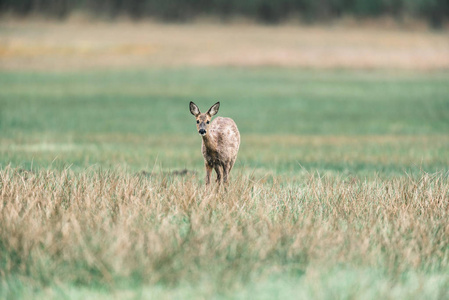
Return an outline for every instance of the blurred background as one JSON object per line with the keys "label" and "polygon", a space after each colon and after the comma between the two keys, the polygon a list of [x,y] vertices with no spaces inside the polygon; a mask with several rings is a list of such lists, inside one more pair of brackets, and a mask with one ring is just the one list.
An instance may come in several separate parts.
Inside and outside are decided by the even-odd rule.
{"label": "blurred background", "polygon": [[358,18],[375,18],[389,16],[401,22],[408,17],[421,19],[427,21],[429,25],[435,28],[441,28],[447,20],[449,12],[449,2],[442,0],[324,0],[317,1],[309,0],[281,0],[277,1],[257,0],[240,1],[234,0],[193,0],[189,1],[177,0],[160,1],[156,0],[102,0],[98,1],[92,0],[1,0],[0,7],[3,12],[21,16],[27,16],[35,14],[63,20],[78,12],[89,15],[89,17],[111,19],[126,16],[135,20],[141,20],[147,18],[153,18],[160,21],[181,22],[188,22],[204,16],[214,17],[222,21],[229,21],[237,17],[243,17],[263,23],[274,24],[294,19],[311,23],[327,21],[345,16],[350,16]]}
{"label": "blurred background", "polygon": [[222,101],[219,115],[233,117],[242,133],[242,144],[236,168],[243,172],[301,177],[303,172],[315,172],[368,176],[375,174],[390,176],[412,172],[447,170],[449,159],[449,3],[442,0],[338,0],[226,1],[86,0],[0,0],[0,166],[12,165],[28,169],[42,167],[84,169],[92,167],[125,168],[133,172],[153,170],[169,171],[183,169],[202,173],[201,139],[196,132],[194,120],[188,109],[188,103],[193,100],[204,111],[217,101]]}

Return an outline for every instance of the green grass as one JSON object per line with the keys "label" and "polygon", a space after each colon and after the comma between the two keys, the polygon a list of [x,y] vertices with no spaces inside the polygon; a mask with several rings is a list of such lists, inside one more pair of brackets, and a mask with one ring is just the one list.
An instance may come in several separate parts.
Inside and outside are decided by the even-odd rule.
{"label": "green grass", "polygon": [[238,125],[243,138],[237,168],[272,173],[312,171],[368,175],[377,172],[385,175],[424,170],[431,172],[445,169],[449,161],[449,73],[445,72],[415,74],[389,71],[324,71],[266,68],[245,69],[233,68],[177,68],[142,71],[130,71],[51,73],[0,72],[1,139],[0,150],[0,164],[25,167],[63,167],[69,165],[78,170],[94,166],[107,168],[124,167],[133,171],[161,168],[165,170],[184,168],[202,170],[202,159],[200,153],[200,138],[195,130],[194,120],[188,109],[188,101],[195,101],[203,111],[216,101],[222,101],[219,115],[232,117]]}
{"label": "green grass", "polygon": [[325,299],[415,299],[446,299],[449,295],[447,287],[449,283],[447,274],[435,274],[429,275],[412,272],[404,274],[404,278],[396,282],[387,277],[381,272],[370,269],[341,268],[319,270],[315,273],[304,278],[297,278],[287,275],[267,278],[248,284],[244,287],[236,288],[235,292],[217,294],[207,281],[194,284],[182,284],[178,286],[168,288],[161,285],[151,286],[141,286],[130,288],[118,289],[112,294],[110,290],[102,288],[71,286],[66,285],[53,287],[36,293],[32,288],[18,285],[16,288],[20,297],[38,299],[93,299],[111,299],[111,296],[120,299],[225,299]]}
{"label": "green grass", "polygon": [[[446,299],[449,295],[448,167],[449,163],[449,72],[415,73],[388,71],[311,70],[264,68],[166,68],[168,69],[48,73],[0,72],[0,298],[73,299],[191,299],[204,298],[227,299]],[[200,150],[201,140],[187,106],[192,100],[204,111],[217,101],[221,101],[220,115],[234,118],[240,130],[242,143],[228,193],[205,191],[203,184],[203,161]],[[190,169],[189,176],[179,177],[170,171]]]}

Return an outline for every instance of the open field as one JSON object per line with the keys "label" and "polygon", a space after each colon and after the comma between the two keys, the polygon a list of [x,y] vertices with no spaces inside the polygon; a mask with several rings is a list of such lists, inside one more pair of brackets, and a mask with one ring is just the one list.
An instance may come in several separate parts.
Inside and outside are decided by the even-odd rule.
{"label": "open field", "polygon": [[402,30],[393,26],[382,28],[353,26],[313,26],[307,27],[294,25],[264,26],[249,24],[234,24],[227,26],[212,24],[199,24],[165,25],[149,23],[85,23],[21,22],[0,20],[0,65],[2,69],[17,70],[56,70],[110,68],[186,66],[273,66],[319,68],[348,68],[377,69],[381,68],[415,70],[440,70],[449,68],[449,40],[448,31],[437,32]]}
{"label": "open field", "polygon": [[236,167],[264,174],[293,176],[304,171],[311,172],[315,171],[370,176],[376,173],[386,176],[412,171],[436,172],[447,168],[449,160],[449,84],[449,74],[445,72],[418,74],[379,71],[371,72],[349,71],[303,71],[295,69],[183,68],[142,71],[55,73],[6,72],[0,74],[0,79],[4,84],[0,92],[1,118],[0,165],[5,166],[9,164],[30,169],[32,163],[36,167],[64,167],[70,165],[76,170],[88,168],[126,168],[133,172],[157,170],[194,169],[201,172],[203,163],[200,152],[201,139],[196,132],[194,121],[188,110],[188,101],[193,100],[204,110],[219,99],[222,103],[220,115],[233,117],[238,125],[242,135],[242,146]]}
{"label": "open field", "polygon": [[[269,68],[167,68],[144,71],[31,73],[19,71],[0,73],[1,88],[0,199],[1,297],[72,298],[211,298],[284,298],[443,299],[449,296],[448,166],[449,162],[449,76],[446,72],[418,73],[383,71],[322,71]],[[222,104],[219,115],[233,117],[241,130],[242,146],[227,193],[204,191],[200,139],[187,106],[191,99],[205,110],[218,99]],[[189,172],[184,176],[178,172],[186,168]]]}
{"label": "open field", "polygon": [[[236,25],[221,27],[217,25],[91,24],[8,23],[0,22],[0,299],[77,299],[227,299],[449,299],[449,71],[447,31],[441,33],[308,27]],[[192,100],[203,110],[221,100],[219,115],[232,117],[239,127],[243,141],[227,190],[206,190],[199,135],[187,105]]]}

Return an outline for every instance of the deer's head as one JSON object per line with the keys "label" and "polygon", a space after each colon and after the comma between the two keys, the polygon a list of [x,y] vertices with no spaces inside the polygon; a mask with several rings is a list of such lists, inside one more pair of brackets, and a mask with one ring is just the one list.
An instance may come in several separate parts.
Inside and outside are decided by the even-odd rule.
{"label": "deer's head", "polygon": [[196,120],[198,133],[203,136],[207,134],[212,116],[213,116],[218,112],[220,104],[220,102],[215,103],[206,113],[201,113],[197,105],[192,102],[190,102],[190,110],[191,114],[195,116]]}

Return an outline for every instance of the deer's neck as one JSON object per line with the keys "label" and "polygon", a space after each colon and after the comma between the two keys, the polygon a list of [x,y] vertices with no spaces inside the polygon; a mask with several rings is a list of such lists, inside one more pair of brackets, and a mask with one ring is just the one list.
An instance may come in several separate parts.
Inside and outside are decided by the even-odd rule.
{"label": "deer's neck", "polygon": [[208,132],[206,135],[202,136],[204,146],[205,146],[208,151],[216,152],[217,150],[217,143],[215,138]]}

